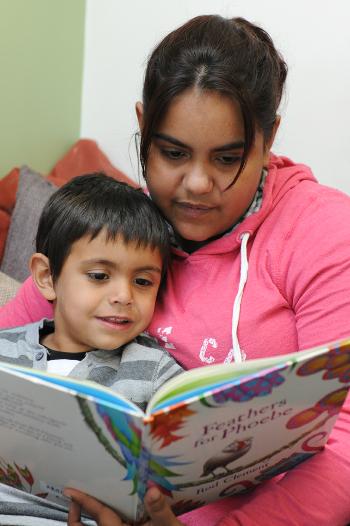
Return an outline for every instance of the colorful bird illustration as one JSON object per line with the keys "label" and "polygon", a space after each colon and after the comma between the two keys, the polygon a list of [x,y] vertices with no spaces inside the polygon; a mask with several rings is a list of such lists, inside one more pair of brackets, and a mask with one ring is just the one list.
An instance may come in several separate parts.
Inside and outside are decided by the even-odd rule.
{"label": "colorful bird illustration", "polygon": [[151,484],[156,485],[164,494],[169,495],[177,487],[167,478],[179,476],[169,468],[173,466],[179,466],[185,463],[176,461],[175,457],[155,455],[151,454],[141,443],[141,432],[135,424],[130,416],[110,407],[97,403],[95,405],[98,414],[104,423],[106,429],[102,428],[92,413],[86,400],[79,397],[78,401],[86,423],[94,433],[109,454],[127,470],[123,480],[130,480],[132,484],[131,494],[137,493],[142,500],[147,488]]}
{"label": "colorful bird illustration", "polygon": [[205,463],[203,467],[203,472],[201,476],[202,478],[211,474],[215,477],[215,470],[219,468],[224,468],[228,473],[229,471],[226,466],[239,458],[247,453],[251,447],[253,438],[249,436],[248,438],[237,440],[231,443],[224,448],[221,453],[219,453],[209,458]]}

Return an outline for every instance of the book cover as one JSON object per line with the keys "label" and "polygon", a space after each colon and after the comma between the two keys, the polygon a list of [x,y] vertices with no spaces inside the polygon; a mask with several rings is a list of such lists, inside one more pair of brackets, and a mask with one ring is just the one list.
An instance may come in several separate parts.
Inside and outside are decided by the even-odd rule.
{"label": "book cover", "polygon": [[94,496],[114,508],[128,520],[140,520],[144,513],[142,502],[147,488],[155,484],[169,499],[177,515],[220,498],[251,490],[258,484],[297,465],[323,449],[347,394],[350,383],[350,339],[286,356],[250,361],[240,365],[230,364],[209,366],[188,371],[167,382],[152,399],[145,414],[133,404],[107,389],[94,384],[0,363],[0,481],[67,506],[62,490],[66,486],[74,487]]}

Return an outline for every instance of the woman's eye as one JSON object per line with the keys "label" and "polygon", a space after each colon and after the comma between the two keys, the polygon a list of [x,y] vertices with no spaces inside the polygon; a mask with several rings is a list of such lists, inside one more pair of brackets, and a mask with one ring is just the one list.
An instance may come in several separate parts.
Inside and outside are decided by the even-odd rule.
{"label": "woman's eye", "polygon": [[143,287],[148,287],[153,285],[153,282],[151,280],[144,278],[136,278],[135,281],[136,284]]}
{"label": "woman's eye", "polygon": [[232,165],[236,163],[241,161],[241,157],[240,156],[228,155],[224,155],[217,157],[216,160],[225,165]]}
{"label": "woman's eye", "polygon": [[186,155],[184,152],[178,150],[170,149],[172,150],[166,149],[162,149],[161,151],[162,155],[171,160],[175,160],[174,161],[183,159]]}
{"label": "woman's eye", "polygon": [[90,272],[87,274],[89,279],[93,281],[103,281],[109,279],[109,275],[107,273],[101,272]]}

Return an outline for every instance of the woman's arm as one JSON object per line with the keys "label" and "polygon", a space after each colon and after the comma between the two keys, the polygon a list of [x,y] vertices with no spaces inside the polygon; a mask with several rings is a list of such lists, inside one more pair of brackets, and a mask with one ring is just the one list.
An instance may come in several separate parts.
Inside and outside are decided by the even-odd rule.
{"label": "woman's arm", "polygon": [[[278,286],[294,310],[299,347],[303,349],[326,342],[350,336],[350,228],[350,199],[340,194],[325,189],[321,196],[310,202],[303,213],[299,215],[297,224],[291,225],[280,255],[275,259],[274,276],[279,276]],[[182,521],[189,526],[194,526],[200,520],[202,525],[233,526],[273,525],[344,526],[350,522],[350,499],[349,495],[350,475],[350,402],[349,397],[338,419],[324,451],[293,469],[282,478],[263,484],[250,495],[228,499],[224,502],[218,502],[182,517]]]}
{"label": "woman's arm", "polygon": [[41,319],[45,317],[49,318],[53,318],[53,312],[52,305],[45,300],[35,285],[31,277],[22,284],[15,297],[0,309],[0,328],[9,328],[24,325]]}

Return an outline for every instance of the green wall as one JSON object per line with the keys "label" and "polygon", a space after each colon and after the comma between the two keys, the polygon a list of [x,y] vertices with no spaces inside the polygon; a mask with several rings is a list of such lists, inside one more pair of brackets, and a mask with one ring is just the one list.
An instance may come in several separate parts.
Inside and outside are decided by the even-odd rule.
{"label": "green wall", "polygon": [[0,0],[0,177],[4,176],[15,166],[26,164],[43,173],[47,173],[59,159],[79,137],[84,40],[85,0]]}

